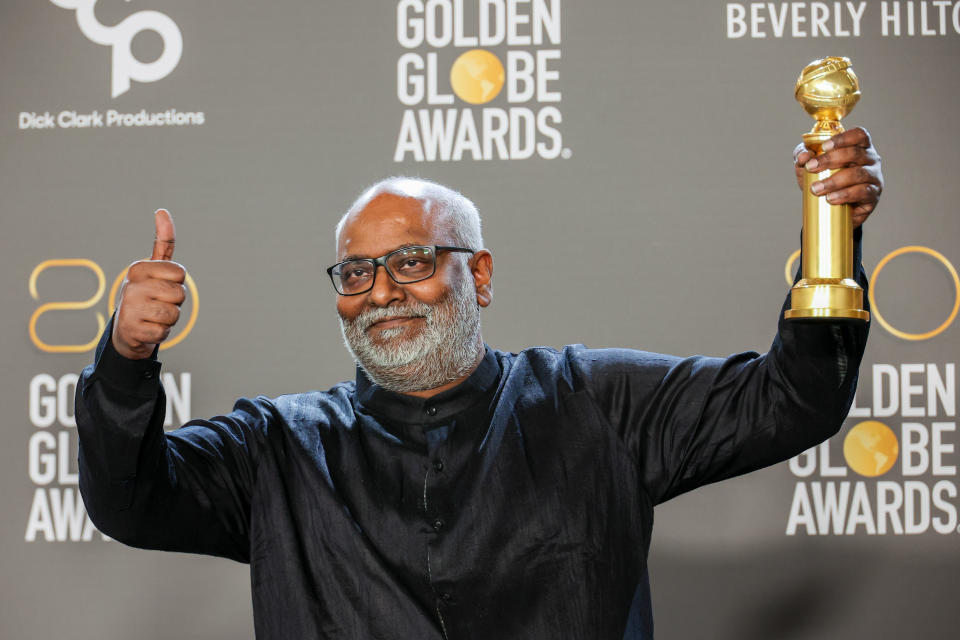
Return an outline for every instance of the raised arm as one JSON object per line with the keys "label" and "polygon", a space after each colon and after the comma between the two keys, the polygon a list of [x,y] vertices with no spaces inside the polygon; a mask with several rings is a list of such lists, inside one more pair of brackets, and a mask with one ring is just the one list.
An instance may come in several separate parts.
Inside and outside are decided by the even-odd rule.
{"label": "raised arm", "polygon": [[[867,325],[794,323],[781,319],[778,333],[768,353],[743,352],[726,358],[693,357],[683,358],[626,350],[587,350],[576,356],[576,364],[596,404],[636,459],[642,485],[655,505],[705,484],[753,471],[797,454],[835,434],[845,418],[856,387],[858,369],[867,337]],[[860,285],[867,285],[860,270]]]}
{"label": "raised arm", "polygon": [[182,266],[171,261],[175,239],[172,217],[163,209],[155,213],[157,234],[151,259],[132,264],[124,283],[117,312],[103,334],[92,365],[85,368],[77,385],[76,416],[80,445],[80,488],[88,512],[99,529],[124,543],[140,547],[213,554],[244,561],[248,560],[248,528],[250,496],[254,481],[258,451],[272,416],[272,406],[267,400],[239,401],[231,414],[204,421],[193,421],[173,432],[163,433],[165,397],[159,378],[160,364],[156,359],[157,347],[169,334],[179,315],[185,272]]}
{"label": "raised arm", "polygon": [[[685,359],[626,350],[585,352],[576,358],[585,383],[601,410],[636,457],[641,480],[655,504],[702,485],[752,471],[788,458],[832,436],[841,427],[853,398],[868,331],[867,324],[835,322],[786,322],[780,309],[777,334],[767,354],[741,353],[725,358],[690,357]],[[811,186],[816,195],[826,195],[831,203],[850,203],[855,226],[854,274],[864,290],[868,282],[861,265],[861,225],[874,209],[883,186],[879,158],[865,129],[854,129],[833,137],[831,148],[813,163],[810,154],[799,147],[793,152],[797,172],[838,169],[832,176]]]}

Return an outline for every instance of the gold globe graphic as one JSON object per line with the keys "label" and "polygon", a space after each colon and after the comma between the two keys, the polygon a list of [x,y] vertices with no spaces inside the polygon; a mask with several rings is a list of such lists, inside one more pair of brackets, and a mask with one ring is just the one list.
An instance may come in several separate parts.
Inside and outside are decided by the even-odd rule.
{"label": "gold globe graphic", "polygon": [[862,476],[869,477],[874,477],[882,475],[891,469],[898,456],[898,441],[893,431],[886,425],[878,421],[865,421],[857,424],[848,433],[844,440],[843,453],[849,467]]}
{"label": "gold globe graphic", "polygon": [[482,104],[493,100],[500,92],[505,81],[505,72],[502,63],[494,54],[482,49],[473,49],[463,53],[456,59],[451,68],[450,77],[451,85],[454,92],[461,100],[471,104]]}

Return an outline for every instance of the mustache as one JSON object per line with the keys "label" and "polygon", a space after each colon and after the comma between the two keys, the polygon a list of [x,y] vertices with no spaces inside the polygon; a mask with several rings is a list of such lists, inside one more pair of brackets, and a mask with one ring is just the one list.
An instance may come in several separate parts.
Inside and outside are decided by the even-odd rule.
{"label": "mustache", "polygon": [[390,320],[397,319],[423,317],[429,321],[433,313],[433,306],[420,302],[413,302],[401,306],[372,308],[364,311],[346,323],[365,331],[375,323]]}

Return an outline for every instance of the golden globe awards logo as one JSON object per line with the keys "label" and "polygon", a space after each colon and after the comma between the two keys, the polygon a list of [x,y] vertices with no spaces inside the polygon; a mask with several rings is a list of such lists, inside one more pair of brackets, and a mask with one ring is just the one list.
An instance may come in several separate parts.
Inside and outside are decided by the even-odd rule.
{"label": "golden globe awards logo", "polygon": [[562,122],[560,81],[561,0],[400,0],[396,7],[398,44],[406,50],[397,60],[397,98],[404,107],[393,161],[517,160],[538,157],[544,159],[569,158],[573,152],[564,145],[559,127]]}
{"label": "golden globe awards logo", "polygon": [[[849,419],[859,420],[843,435],[842,446],[836,437],[789,460],[789,470],[797,478],[786,527],[786,535],[914,535],[932,532],[944,535],[958,533],[957,485],[956,363],[903,363],[899,364],[873,364],[870,369],[863,367],[858,395],[849,413]],[[859,404],[864,397],[869,398],[863,406]]]}

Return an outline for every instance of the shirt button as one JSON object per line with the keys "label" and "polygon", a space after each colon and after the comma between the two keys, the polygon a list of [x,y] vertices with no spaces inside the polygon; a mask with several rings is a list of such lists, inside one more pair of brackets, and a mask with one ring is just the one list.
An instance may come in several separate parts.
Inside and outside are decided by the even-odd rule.
{"label": "shirt button", "polygon": [[149,380],[153,378],[154,375],[152,371],[145,371],[142,375],[142,376],[145,380]]}
{"label": "shirt button", "polygon": [[441,601],[442,600],[448,602],[452,600],[452,596],[449,592],[444,592],[440,594]]}
{"label": "shirt button", "polygon": [[438,532],[442,529],[444,524],[442,520],[438,518],[432,523],[433,529],[437,532]]}
{"label": "shirt button", "polygon": [[436,415],[438,411],[436,407],[434,406],[430,406],[425,409],[426,414],[430,416],[434,416]]}
{"label": "shirt button", "polygon": [[433,468],[434,468],[436,472],[440,472],[443,470],[444,466],[443,462],[440,460],[436,460],[433,464]]}

